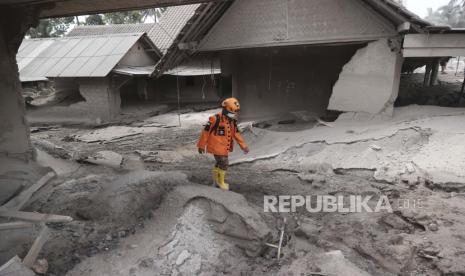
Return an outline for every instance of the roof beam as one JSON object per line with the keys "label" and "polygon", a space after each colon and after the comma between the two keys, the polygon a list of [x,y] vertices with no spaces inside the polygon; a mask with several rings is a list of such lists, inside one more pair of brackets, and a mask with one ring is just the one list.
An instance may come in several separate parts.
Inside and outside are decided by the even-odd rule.
{"label": "roof beam", "polygon": [[433,57],[456,56],[465,56],[465,34],[409,34],[405,36],[403,47],[403,53],[404,57]]}

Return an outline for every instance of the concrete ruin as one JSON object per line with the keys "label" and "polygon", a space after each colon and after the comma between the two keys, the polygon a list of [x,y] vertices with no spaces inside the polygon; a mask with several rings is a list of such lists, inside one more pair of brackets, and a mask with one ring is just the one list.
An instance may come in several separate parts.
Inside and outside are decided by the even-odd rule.
{"label": "concrete ruin", "polygon": [[[67,107],[47,107],[47,116],[54,117],[62,117],[66,114],[67,119],[76,118],[85,118],[100,121],[107,121],[119,114],[121,102],[120,97],[120,87],[133,76],[149,75],[160,55],[158,50],[144,33],[124,33],[93,36],[69,37],[64,38],[25,40],[22,44],[17,55],[20,67],[20,75],[28,77],[47,77],[55,82],[55,97],[68,98],[75,98],[79,102],[72,101]],[[119,72],[128,72],[123,76],[117,75]]]}
{"label": "concrete ruin", "polygon": [[394,103],[397,96],[400,80],[402,63],[403,59],[401,55],[399,46],[393,45],[393,42],[386,39],[382,39],[375,42],[371,42],[365,48],[358,50],[349,63],[344,66],[338,80],[334,86],[332,92],[329,102],[328,109],[347,112],[364,112],[372,114],[381,114],[392,115]]}
{"label": "concrete ruin", "polygon": [[292,111],[306,111],[322,117],[329,110],[348,112],[359,112],[373,114],[392,115],[394,103],[397,97],[401,70],[404,59],[402,39],[412,34],[423,33],[430,24],[403,8],[390,1],[384,2],[359,0],[349,1],[332,0],[321,3],[317,1],[296,1],[289,3],[278,1],[234,1],[225,11],[212,11],[212,16],[218,16],[217,21],[193,22],[199,29],[208,30],[203,33],[185,33],[177,38],[187,45],[199,45],[184,51],[172,50],[157,65],[156,71],[161,72],[182,61],[182,53],[213,53],[220,56],[222,76],[231,77],[233,94],[242,101],[242,120],[258,120],[277,117]]}

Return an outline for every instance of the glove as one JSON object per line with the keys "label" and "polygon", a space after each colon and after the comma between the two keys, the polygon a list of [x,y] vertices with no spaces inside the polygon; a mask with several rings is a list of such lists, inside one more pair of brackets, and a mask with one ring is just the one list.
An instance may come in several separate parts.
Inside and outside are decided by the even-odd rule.
{"label": "glove", "polygon": [[249,148],[247,147],[243,149],[244,154],[248,154],[249,152]]}
{"label": "glove", "polygon": [[205,150],[201,148],[198,148],[198,153],[200,154],[204,154],[205,152]]}

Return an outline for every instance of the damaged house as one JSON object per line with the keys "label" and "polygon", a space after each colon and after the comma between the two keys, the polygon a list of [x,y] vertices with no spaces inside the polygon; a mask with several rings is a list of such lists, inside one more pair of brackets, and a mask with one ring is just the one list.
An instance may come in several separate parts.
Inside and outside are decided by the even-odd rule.
{"label": "damaged house", "polygon": [[[177,103],[178,87],[180,92],[181,103],[190,103],[217,102],[221,96],[222,91],[219,91],[219,86],[221,82],[219,59],[209,55],[205,55],[186,60],[182,65],[166,72],[157,78],[153,77],[146,77],[133,79],[128,82],[122,87],[121,92],[126,101],[133,104],[142,104],[146,101],[154,101],[158,103]],[[72,29],[67,35],[68,37],[100,35],[120,33],[145,32],[149,38],[160,51],[163,56],[173,43],[174,38],[178,35],[181,29],[185,26],[186,22],[194,16],[196,8],[200,5],[187,5],[183,6],[170,7],[166,10],[158,23],[148,24],[126,24],[78,26]],[[137,90],[141,91],[142,87],[143,93],[132,93]],[[231,93],[230,89],[224,93]]]}
{"label": "damaged house", "polygon": [[89,118],[99,120],[107,120],[119,113],[121,101],[120,94],[120,87],[129,79],[120,74],[121,72],[132,77],[151,74],[154,66],[161,55],[157,49],[144,33],[126,33],[80,37],[70,37],[51,39],[42,39],[24,40],[17,55],[20,75],[31,77],[44,76],[54,81],[57,96],[63,99],[71,99],[67,106],[57,106],[47,107],[47,115],[52,116],[64,116],[74,118]]}
{"label": "damaged house", "polygon": [[236,0],[219,8],[209,8],[204,4],[206,16],[190,23],[198,31],[194,32],[186,30],[177,38],[179,42],[178,49],[172,48],[159,62],[156,69],[158,75],[182,62],[184,54],[214,54],[220,56],[222,76],[232,78],[232,94],[240,99],[242,104],[242,119],[264,119],[295,111],[306,111],[322,116],[327,110],[392,115],[394,103],[397,97],[403,60],[402,44],[405,34],[425,33],[430,24],[392,1],[374,0],[336,0],[314,1],[296,0],[292,1]]}
{"label": "damaged house", "polygon": [[[219,59],[209,55],[204,55],[188,60],[157,78],[151,76],[156,63],[162,55],[166,54],[174,39],[185,25],[195,14],[198,4],[172,7],[166,10],[159,23],[147,24],[131,24],[84,26],[78,26],[69,32],[65,38],[24,40],[17,56],[19,64],[21,78],[27,80],[53,80],[56,93],[51,105],[46,107],[46,117],[58,116],[62,117],[64,111],[67,118],[82,118],[103,121],[113,118],[120,113],[121,108],[144,105],[149,102],[160,104],[181,103],[199,103],[218,102],[223,95],[230,95],[232,87],[220,79],[220,70]],[[56,104],[67,106],[64,110]],[[43,111],[35,117],[43,117]],[[36,114],[32,110],[32,118]]]}

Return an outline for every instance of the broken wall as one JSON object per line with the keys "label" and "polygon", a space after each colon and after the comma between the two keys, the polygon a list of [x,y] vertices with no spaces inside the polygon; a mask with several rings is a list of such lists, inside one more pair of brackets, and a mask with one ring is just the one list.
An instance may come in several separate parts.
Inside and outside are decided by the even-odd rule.
{"label": "broken wall", "polygon": [[105,78],[83,78],[79,80],[80,92],[82,96],[86,99],[86,105],[91,116],[95,118],[99,118],[103,120],[108,120],[112,118],[120,113],[121,101],[119,89],[118,89],[113,86],[109,77]]}
{"label": "broken wall", "polygon": [[292,111],[306,110],[321,115],[325,113],[332,90],[334,84],[338,78],[343,66],[363,44],[355,44],[340,46],[305,46],[265,48],[222,52],[221,56],[223,73],[232,75],[232,82],[233,96],[238,97],[241,103],[241,120],[249,120],[266,119],[276,117]]}
{"label": "broken wall", "polygon": [[58,78],[54,79],[57,96],[61,98],[67,96],[74,97],[78,96],[84,100],[69,105],[57,104],[50,106],[46,106],[28,111],[28,117],[31,122],[77,122],[92,122],[107,121],[119,114],[121,102],[119,93],[119,89],[115,88],[111,81],[110,77],[103,78],[97,77],[95,78]]}
{"label": "broken wall", "polygon": [[401,70],[403,59],[399,52],[388,39],[381,39],[370,43],[364,48],[360,49],[344,67],[342,72],[337,82],[334,87],[332,95],[330,99],[328,109],[333,110],[349,112],[365,112],[373,114],[382,113],[388,115],[392,115],[394,102],[397,97],[399,87]]}

